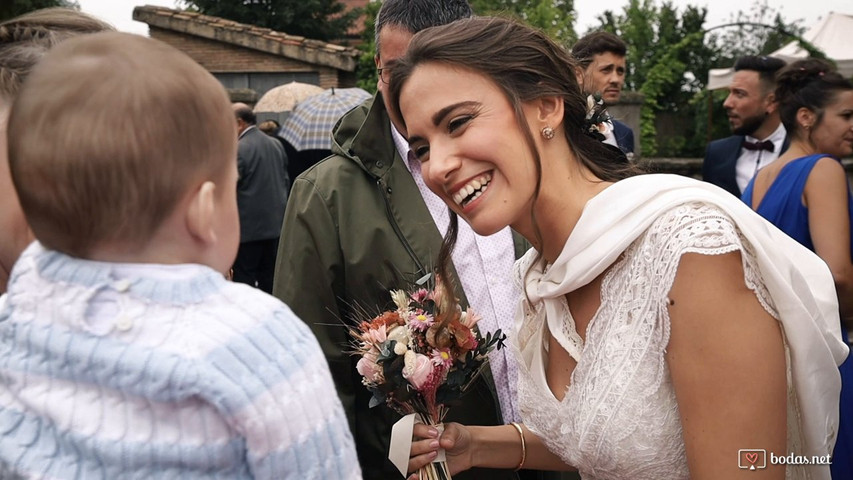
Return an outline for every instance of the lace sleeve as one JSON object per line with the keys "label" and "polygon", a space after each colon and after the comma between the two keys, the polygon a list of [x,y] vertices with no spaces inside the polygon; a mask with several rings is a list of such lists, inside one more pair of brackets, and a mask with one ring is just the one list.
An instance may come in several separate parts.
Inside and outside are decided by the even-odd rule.
{"label": "lace sleeve", "polygon": [[666,289],[662,292],[665,296],[672,287],[680,258],[686,253],[698,253],[704,255],[720,255],[737,251],[741,252],[745,284],[756,296],[763,307],[774,318],[780,318],[769,292],[764,284],[752,247],[729,216],[716,206],[704,203],[688,203],[674,208],[664,214],[650,227],[647,239],[660,248],[656,256],[672,267],[669,273],[660,285]]}
{"label": "lace sleeve", "polygon": [[687,253],[697,253],[705,255],[719,255],[737,251],[741,251],[745,285],[752,290],[765,310],[774,318],[779,319],[775,306],[762,278],[752,247],[728,215],[716,206],[703,203],[688,203],[674,208],[664,214],[650,227],[647,239],[659,250],[654,258],[663,259],[663,263],[671,267],[664,270],[666,276],[660,284],[665,290],[659,293],[666,295],[672,287],[680,257]]}

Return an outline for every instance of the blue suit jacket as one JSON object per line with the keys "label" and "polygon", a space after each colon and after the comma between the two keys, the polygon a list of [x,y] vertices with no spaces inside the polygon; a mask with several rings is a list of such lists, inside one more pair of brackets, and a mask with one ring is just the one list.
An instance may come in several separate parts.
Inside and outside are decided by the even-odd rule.
{"label": "blue suit jacket", "polygon": [[634,153],[634,134],[630,127],[619,121],[614,119],[612,121],[614,128],[614,134],[618,147],[625,153]]}
{"label": "blue suit jacket", "polygon": [[[740,198],[742,193],[736,181],[736,165],[745,136],[740,135],[735,135],[722,139],[713,141],[707,146],[702,168],[703,180],[719,186]],[[780,154],[787,150],[789,143],[789,139],[786,135]]]}

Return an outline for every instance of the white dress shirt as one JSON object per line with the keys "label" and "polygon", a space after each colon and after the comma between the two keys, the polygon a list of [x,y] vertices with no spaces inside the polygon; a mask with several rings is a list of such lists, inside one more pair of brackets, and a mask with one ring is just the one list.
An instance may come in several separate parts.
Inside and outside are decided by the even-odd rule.
{"label": "white dress shirt", "polygon": [[758,139],[749,135],[745,136],[745,141],[752,142],[761,142],[767,140],[773,141],[774,147],[774,151],[770,152],[762,150],[749,150],[742,147],[736,165],[736,181],[741,192],[745,190],[750,180],[754,177],[758,170],[774,161],[779,157],[786,135],[786,131],[783,125],[780,123],[776,130],[768,137],[764,139]]}

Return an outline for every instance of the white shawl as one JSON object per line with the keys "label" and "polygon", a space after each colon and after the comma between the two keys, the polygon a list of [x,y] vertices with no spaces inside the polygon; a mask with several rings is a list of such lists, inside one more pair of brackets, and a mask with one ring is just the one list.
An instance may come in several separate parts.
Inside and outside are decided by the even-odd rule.
{"label": "white shawl", "polygon": [[[526,314],[537,316],[532,322],[547,321],[552,335],[569,351],[568,341],[560,335],[560,297],[592,281],[614,262],[661,214],[681,204],[698,201],[715,205],[728,214],[754,249],[758,266],[778,312],[790,348],[792,377],[802,415],[802,431],[805,455],[826,455],[832,453],[838,426],[838,413],[841,382],[837,367],[847,357],[848,347],[841,341],[839,311],[834,283],[829,269],[821,259],[758,215],[736,197],[711,184],[676,175],[648,174],[621,180],[588,201],[577,224],[556,261],[546,269],[542,259],[527,272],[523,271],[523,265],[530,265],[537,253],[532,249],[515,264],[518,283],[524,285],[530,305],[524,298],[516,316],[516,339]],[[530,352],[521,352],[523,358],[529,358]]]}

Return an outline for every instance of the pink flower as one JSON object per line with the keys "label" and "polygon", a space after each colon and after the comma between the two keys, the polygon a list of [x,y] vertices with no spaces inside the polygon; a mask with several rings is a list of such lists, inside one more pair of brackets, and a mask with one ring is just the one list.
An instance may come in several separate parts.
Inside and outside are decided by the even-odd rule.
{"label": "pink flower", "polygon": [[363,376],[366,381],[372,383],[380,383],[384,381],[383,370],[381,366],[376,361],[378,357],[378,352],[374,349],[365,353],[357,363],[356,368],[359,374]]}
{"label": "pink flower", "polygon": [[432,361],[434,365],[439,366],[443,365],[448,369],[452,364],[453,360],[450,353],[446,348],[441,350],[434,350],[432,354]]}
{"label": "pink flower", "polygon": [[420,390],[430,377],[433,371],[433,364],[429,357],[409,350],[404,356],[404,366],[402,374],[412,385],[415,389]]}
{"label": "pink flower", "polygon": [[377,328],[373,329],[369,329],[365,334],[365,341],[370,344],[378,345],[386,341],[387,338],[386,327],[385,325],[381,325]]}
{"label": "pink flower", "polygon": [[462,324],[469,328],[472,328],[483,318],[470,307],[466,312],[463,312],[460,320]]}
{"label": "pink flower", "polygon": [[422,288],[411,294],[411,299],[418,303],[423,303],[431,297],[429,293],[426,289]]}
{"label": "pink flower", "polygon": [[420,309],[417,310],[409,314],[408,323],[410,327],[414,330],[419,331],[426,331],[434,322],[433,316],[427,313]]}

